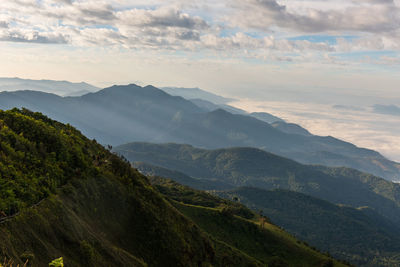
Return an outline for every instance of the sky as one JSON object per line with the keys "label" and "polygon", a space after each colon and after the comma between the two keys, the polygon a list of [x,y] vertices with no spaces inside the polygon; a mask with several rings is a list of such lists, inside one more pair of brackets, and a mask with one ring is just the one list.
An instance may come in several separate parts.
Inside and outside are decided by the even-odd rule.
{"label": "sky", "polygon": [[[87,0],[0,0],[0,77],[65,80],[76,82],[84,81],[102,87],[114,84],[138,83],[159,86],[199,87],[209,91],[241,100],[235,104],[250,111],[273,111],[290,120],[307,125],[315,134],[325,134],[329,131],[338,137],[379,150],[389,157],[400,161],[400,151],[395,124],[400,122],[399,115],[376,113],[375,104],[400,106],[400,0],[218,0],[111,0],[107,1]],[[316,115],[326,114],[323,120]],[[336,106],[348,108],[339,110]]]}

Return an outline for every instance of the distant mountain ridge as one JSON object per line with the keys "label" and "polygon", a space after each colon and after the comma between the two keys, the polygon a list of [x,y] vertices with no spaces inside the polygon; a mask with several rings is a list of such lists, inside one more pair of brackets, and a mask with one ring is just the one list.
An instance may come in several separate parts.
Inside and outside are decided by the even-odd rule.
{"label": "distant mountain ridge", "polygon": [[42,80],[38,80],[15,78],[0,78],[0,91],[15,91],[26,90],[39,91],[43,92],[56,94],[60,96],[80,96],[92,92],[100,90],[100,88],[94,86],[84,82],[78,83],[74,83],[66,81]]}
{"label": "distant mountain ridge", "polygon": [[208,101],[218,105],[222,104],[226,104],[230,102],[234,101],[234,99],[223,97],[206,91],[202,90],[199,88],[193,88],[173,87],[164,87],[160,88],[160,89],[171,95],[176,96],[180,96],[184,98],[189,100],[192,99],[200,99]]}
{"label": "distant mountain ridge", "polygon": [[312,136],[312,134],[307,130],[296,124],[291,123],[287,123],[283,121],[276,121],[270,124],[277,129],[278,129],[283,132],[291,134],[295,134],[307,136]]}
{"label": "distant mountain ridge", "polygon": [[[379,213],[396,223],[400,223],[400,184],[396,184],[375,176],[346,168],[332,168],[321,166],[303,165],[294,161],[254,148],[231,148],[211,150],[200,149],[189,145],[173,144],[132,143],[116,147],[113,150],[133,162],[139,161],[144,162],[171,170],[183,173],[197,179],[207,179],[225,183],[227,187],[223,190],[230,190],[237,187],[255,187],[268,190],[275,189],[285,189],[306,194],[335,203],[349,205],[357,208],[365,206],[373,208]],[[209,183],[209,188],[202,189],[214,190],[214,183]],[[191,186],[197,185],[187,184]]]}
{"label": "distant mountain ridge", "polygon": [[373,111],[377,113],[389,115],[396,116],[400,116],[400,106],[392,105],[374,105],[373,107]]}
{"label": "distant mountain ridge", "polygon": [[[258,112],[248,113],[247,111],[225,104],[216,104],[206,100],[202,99],[187,99],[189,100],[198,106],[209,112],[221,109],[233,114],[240,115],[247,115],[268,123],[271,124],[275,122],[279,122],[282,124],[287,124],[282,119],[271,114],[264,112]],[[301,128],[301,127],[295,124],[291,124],[297,126]]]}
{"label": "distant mountain ridge", "polygon": [[202,108],[206,111],[208,111],[210,112],[218,109],[222,109],[229,112],[233,114],[248,115],[248,114],[246,111],[233,107],[229,105],[223,104],[216,104],[206,100],[200,99],[188,99],[192,102],[201,108]]}
{"label": "distant mountain ridge", "polygon": [[18,107],[25,107],[32,110],[42,112],[62,122],[71,124],[79,129],[88,136],[97,140],[103,144],[117,145],[130,142],[141,141],[161,143],[167,142],[186,143],[199,147],[214,148],[245,146],[256,147],[308,164],[320,164],[332,166],[344,166],[351,167],[392,180],[400,180],[400,164],[388,160],[378,153],[374,151],[357,147],[349,143],[330,137],[308,136],[290,132],[284,132],[272,126],[268,123],[246,115],[232,114],[221,108],[210,112],[179,96],[172,96],[161,90],[152,86],[141,87],[133,84],[122,86],[114,86],[79,97],[62,97],[33,91],[2,92],[0,96],[0,109],[7,109]]}
{"label": "distant mountain ridge", "polygon": [[266,122],[271,124],[275,122],[284,122],[284,120],[280,118],[275,116],[268,113],[262,112],[254,112],[250,114],[250,115],[258,119]]}

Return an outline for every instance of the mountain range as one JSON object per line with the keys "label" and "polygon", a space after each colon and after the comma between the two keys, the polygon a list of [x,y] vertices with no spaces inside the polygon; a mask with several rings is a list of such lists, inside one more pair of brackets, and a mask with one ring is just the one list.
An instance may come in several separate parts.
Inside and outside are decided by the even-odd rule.
{"label": "mountain range", "polygon": [[[114,151],[122,155],[130,161],[135,162],[144,162],[183,173],[194,178],[211,180],[226,184],[225,190],[243,186],[256,187],[262,189],[285,189],[303,193],[335,203],[358,207],[368,206],[374,209],[379,213],[396,223],[400,223],[400,184],[393,183],[367,173],[363,173],[353,169],[306,165],[254,148],[231,148],[212,150],[199,149],[189,145],[171,144],[131,143],[116,147]],[[218,189],[213,187],[213,183],[209,183],[207,190]],[[194,187],[196,185],[186,184]]]}
{"label": "mountain range", "polygon": [[391,180],[399,180],[400,174],[400,164],[387,159],[375,151],[358,147],[330,136],[325,137],[312,135],[307,130],[295,125],[286,123],[282,121],[271,124],[253,117],[261,114],[246,115],[240,114],[233,114],[221,108],[211,111],[179,96],[172,96],[161,90],[152,86],[141,87],[136,85],[114,86],[78,97],[62,97],[52,94],[30,91],[4,92],[0,93],[0,108],[5,110],[15,107],[25,107],[31,110],[39,111],[59,121],[70,124],[76,127],[89,137],[94,138],[102,144],[120,145],[124,143],[140,141],[161,143],[168,142],[185,143],[204,148],[215,148],[244,146],[259,148],[307,164],[319,164],[331,166],[344,166],[358,169]]}
{"label": "mountain range", "polygon": [[[315,248],[328,252],[335,257],[362,266],[395,266],[399,264],[400,235],[400,185],[382,179],[396,180],[400,171],[399,164],[388,160],[377,152],[357,147],[332,137],[316,136],[299,125],[287,122],[269,113],[250,113],[228,105],[231,100],[198,89],[169,88],[169,93],[152,86],[114,86],[78,96],[66,96],[30,90],[0,92],[0,108],[8,111],[0,111],[0,221],[1,243],[6,244],[0,252],[0,257],[22,263],[28,260],[35,266],[41,266],[62,255],[69,266],[117,265],[122,266],[196,266],[201,265],[226,266],[339,266],[343,265]],[[100,144],[114,144],[113,151],[123,158],[103,148]],[[62,122],[58,122],[30,110],[42,112]],[[127,235],[130,226],[140,230]],[[69,84],[77,89],[80,84]],[[86,138],[75,127],[91,139]],[[29,108],[20,110],[13,107]]]}
{"label": "mountain range", "polygon": [[144,143],[133,143],[114,148],[114,150],[133,162],[133,166],[146,175],[167,177],[185,185],[203,190],[207,190],[225,198],[238,201],[255,210],[260,210],[275,223],[281,226],[301,239],[337,257],[362,266],[384,266],[400,264],[398,260],[400,244],[399,234],[400,210],[400,185],[352,169],[302,165],[296,162],[253,148],[236,148],[212,150],[198,149],[188,145],[168,144],[161,145]]}

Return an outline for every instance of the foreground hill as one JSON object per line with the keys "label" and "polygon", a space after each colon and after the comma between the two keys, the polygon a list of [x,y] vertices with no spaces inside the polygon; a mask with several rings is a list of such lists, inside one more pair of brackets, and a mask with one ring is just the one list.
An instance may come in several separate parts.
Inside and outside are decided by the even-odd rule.
{"label": "foreground hill", "polygon": [[[194,178],[212,180],[226,184],[226,189],[244,186],[250,186],[268,190],[275,189],[286,189],[303,193],[335,203],[349,205],[355,207],[369,206],[382,215],[396,223],[400,223],[400,184],[396,184],[374,176],[351,169],[303,165],[291,160],[254,148],[238,148],[207,150],[195,148],[189,145],[168,144],[132,143],[114,148],[115,151],[123,155],[129,160],[145,162],[168,169],[181,172]],[[214,187],[214,183],[210,183],[208,189],[222,189]]]}
{"label": "foreground hill", "polygon": [[[262,266],[266,263],[279,262],[292,263],[301,254],[300,264],[304,266],[323,266],[330,264],[340,265],[328,257],[297,243],[296,239],[267,239],[273,230],[261,229],[253,222],[247,226],[253,231],[260,232],[259,239],[254,240],[255,236],[248,237],[249,242],[261,242],[281,248],[287,258],[283,259],[278,248],[273,253],[265,249],[258,254],[249,253],[232,243],[226,242],[212,231],[190,217],[181,213],[156,190],[152,187],[147,178],[131,168],[129,164],[105,149],[95,141],[89,140],[72,127],[53,121],[42,115],[25,110],[13,110],[0,112],[0,179],[0,259],[11,259],[16,263],[21,264],[27,260],[33,266],[47,266],[51,260],[63,256],[66,266]],[[246,224],[243,217],[239,216],[228,225],[235,235],[244,235],[241,225]],[[201,217],[210,216],[208,208],[198,206],[196,214]],[[213,216],[223,216],[223,210],[213,209]],[[227,231],[223,225],[215,225],[217,232]],[[288,235],[282,231],[281,237]]]}
{"label": "foreground hill", "polygon": [[[3,257],[12,258],[15,262],[24,261],[26,257],[36,266],[45,266],[52,259],[63,256],[67,266],[138,266],[148,264],[153,266],[162,264],[186,266],[194,262],[210,262],[217,261],[212,241],[191,222],[178,213],[158,194],[154,191],[145,178],[130,168],[128,164],[106,150],[96,143],[87,139],[74,129],[50,120],[39,114],[14,110],[0,113],[0,140],[2,149],[0,158],[1,208],[7,217],[2,219],[0,230],[1,253]],[[238,254],[238,259],[245,258]]]}
{"label": "foreground hill", "polygon": [[39,111],[62,122],[71,124],[79,129],[86,135],[97,140],[103,144],[117,145],[133,141],[186,143],[200,147],[211,148],[247,146],[260,148],[304,163],[321,164],[332,166],[345,166],[354,168],[380,176],[390,180],[400,180],[400,164],[391,161],[374,151],[357,147],[353,145],[334,138],[300,134],[298,129],[291,127],[281,127],[275,128],[266,122],[247,115],[233,114],[221,109],[209,111],[199,107],[192,102],[177,96],[172,96],[152,86],[141,87],[134,84],[126,86],[115,86],[79,97],[60,97],[55,95],[29,91],[11,92],[0,93],[0,108],[7,109],[18,107],[25,107],[35,111]]}

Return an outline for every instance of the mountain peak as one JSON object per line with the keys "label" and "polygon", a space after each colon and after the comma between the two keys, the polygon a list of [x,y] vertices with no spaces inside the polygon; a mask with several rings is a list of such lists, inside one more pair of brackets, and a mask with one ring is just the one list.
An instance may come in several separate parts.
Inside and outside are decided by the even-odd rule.
{"label": "mountain peak", "polygon": [[98,92],[106,91],[110,91],[117,92],[115,91],[124,92],[131,92],[145,94],[153,95],[156,94],[160,96],[168,96],[168,94],[161,90],[151,85],[148,85],[144,87],[131,83],[133,84],[123,85],[114,85],[110,87],[104,89]]}

